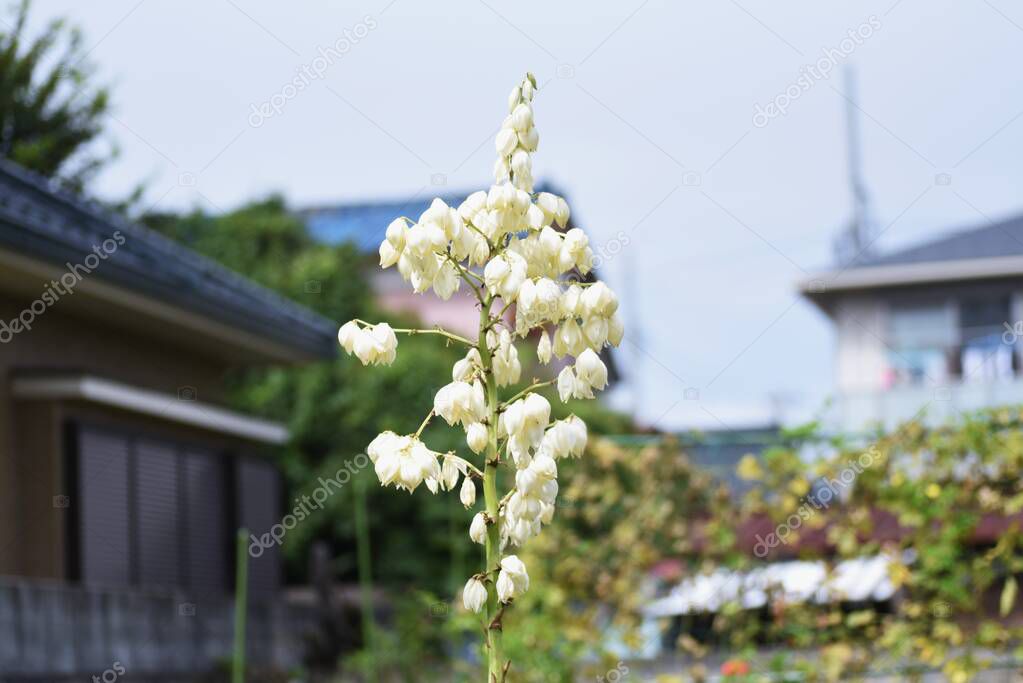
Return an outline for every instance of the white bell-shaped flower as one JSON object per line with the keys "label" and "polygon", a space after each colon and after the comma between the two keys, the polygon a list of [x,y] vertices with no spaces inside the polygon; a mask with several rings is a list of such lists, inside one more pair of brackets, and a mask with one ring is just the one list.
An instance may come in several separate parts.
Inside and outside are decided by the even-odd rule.
{"label": "white bell-shaped flower", "polygon": [[529,577],[524,563],[515,555],[509,555],[501,559],[500,563],[501,571],[509,575],[515,586],[516,593],[520,595],[528,590],[529,586]]}
{"label": "white bell-shaped flower", "polygon": [[616,314],[610,318],[608,325],[608,342],[615,347],[619,346],[624,336],[624,325],[620,317]]}
{"label": "white bell-shaped flower", "polygon": [[489,439],[488,431],[485,425],[479,422],[470,423],[466,428],[466,442],[470,449],[475,453],[479,454],[487,447]]}
{"label": "white bell-shaped flower", "polygon": [[518,382],[521,374],[521,365],[516,348],[512,342],[510,334],[506,329],[502,329],[499,338],[498,346],[493,357],[493,368],[494,376],[498,386],[506,386]]}
{"label": "white bell-shaped flower", "polygon": [[537,356],[541,363],[545,365],[550,362],[552,354],[552,348],[550,340],[546,330],[542,330],[537,347]]}
{"label": "white bell-shaped flower", "polygon": [[479,613],[486,603],[488,596],[486,586],[476,577],[471,577],[463,589],[463,604],[466,609],[475,613]]}
{"label": "white bell-shaped flower", "polygon": [[516,130],[507,128],[502,128],[498,133],[495,140],[496,151],[500,157],[507,157],[511,156],[518,146],[518,135]]}
{"label": "white bell-shaped flower", "polygon": [[466,382],[471,381],[482,367],[482,363],[481,358],[477,349],[473,347],[467,353],[465,357],[454,364],[452,370],[452,377],[453,381],[462,381]]}
{"label": "white bell-shaped flower", "polygon": [[575,373],[578,379],[586,384],[593,389],[600,390],[606,387],[608,379],[606,367],[597,354],[591,349],[586,349],[577,358],[575,366]]}
{"label": "white bell-shaped flower", "polygon": [[546,399],[536,393],[531,393],[509,405],[502,416],[504,429],[508,436],[508,448],[517,467],[522,468],[528,466],[531,459],[531,451],[539,446],[548,423],[550,414],[550,404]]}
{"label": "white bell-shaped flower", "polygon": [[474,516],[470,525],[469,535],[471,540],[475,543],[482,545],[486,543],[487,530],[487,526],[485,513],[479,512]]}
{"label": "white bell-shaped flower", "polygon": [[501,296],[506,302],[514,301],[522,284],[526,277],[527,269],[527,263],[521,255],[513,252],[507,252],[496,257],[489,262],[484,269],[484,278],[486,286],[491,293]]}
{"label": "white bell-shaped flower", "polygon": [[471,508],[475,504],[476,496],[476,488],[470,477],[466,476],[463,480],[459,495],[461,503],[467,508]]}
{"label": "white bell-shaped flower", "polygon": [[426,479],[440,480],[441,469],[437,459],[437,454],[429,449],[420,440],[407,436],[400,436],[388,431],[377,436],[367,448],[367,453],[374,464],[376,473],[382,485],[386,486],[393,484],[397,487],[412,491]]}
{"label": "white bell-shaped flower", "polygon": [[484,393],[479,383],[472,384],[462,381],[455,381],[441,388],[434,397],[434,411],[450,425],[458,423],[465,425],[480,421],[485,415],[486,410]]}
{"label": "white bell-shaped flower", "polygon": [[397,339],[393,330],[388,323],[379,323],[367,328],[363,328],[353,321],[349,321],[339,329],[338,336],[339,342],[346,352],[355,355],[364,365],[375,364],[391,365],[396,357]]}
{"label": "white bell-shaped flower", "polygon": [[601,281],[597,281],[585,288],[581,296],[582,315],[586,317],[595,316],[609,317],[615,313],[618,307],[618,300],[614,292]]}

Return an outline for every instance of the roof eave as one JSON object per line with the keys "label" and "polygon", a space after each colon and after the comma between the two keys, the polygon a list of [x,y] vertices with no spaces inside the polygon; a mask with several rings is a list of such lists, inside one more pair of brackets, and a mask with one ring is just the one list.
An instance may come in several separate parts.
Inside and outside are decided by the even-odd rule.
{"label": "roof eave", "polygon": [[829,301],[839,294],[860,291],[938,283],[974,281],[1010,277],[1023,277],[1023,255],[953,260],[902,264],[889,264],[823,271],[811,275],[798,283],[798,291],[805,297],[826,311]]}
{"label": "roof eave", "polygon": [[[18,261],[32,274],[59,277],[72,264],[79,264],[92,247],[89,236],[99,229],[108,237],[122,230],[129,239],[151,247],[148,263],[111,257],[87,281],[101,296],[131,303],[129,307],[170,321],[191,321],[181,329],[194,329],[197,325],[214,331],[213,335],[231,346],[233,338],[249,340],[242,345],[256,357],[272,361],[300,361],[331,358],[337,354],[333,322],[157,234],[106,213],[92,203],[56,188],[52,183],[7,161],[0,160],[0,174],[6,190],[0,194],[0,255],[6,262]],[[181,260],[184,266],[176,273],[153,273],[152,264],[160,260]],[[197,279],[206,279],[199,287],[190,286]],[[273,310],[274,315],[259,315],[263,309]],[[245,305],[232,305],[232,297]],[[226,290],[231,296],[218,295]]]}

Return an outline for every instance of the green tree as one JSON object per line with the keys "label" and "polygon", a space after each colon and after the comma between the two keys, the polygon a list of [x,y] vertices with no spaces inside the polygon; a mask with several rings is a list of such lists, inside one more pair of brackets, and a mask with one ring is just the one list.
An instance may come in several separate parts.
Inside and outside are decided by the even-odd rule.
{"label": "green tree", "polygon": [[93,84],[93,68],[84,49],[81,31],[60,19],[49,22],[39,35],[31,37],[26,34],[31,0],[23,0],[13,10],[9,20],[0,20],[0,155],[41,174],[57,180],[78,191],[114,154],[98,154],[96,143],[102,131],[109,105],[107,89]]}
{"label": "green tree", "polygon": [[[229,380],[233,404],[241,409],[288,423],[293,438],[281,460],[292,497],[312,492],[320,476],[329,477],[354,459],[379,432],[396,423],[415,427],[431,406],[434,392],[450,379],[450,368],[462,353],[425,339],[403,339],[399,361],[382,372],[367,372],[347,356],[297,367],[256,368],[240,372]],[[389,318],[393,323],[412,324],[375,311],[364,270],[368,258],[351,244],[328,245],[317,242],[280,197],[270,197],[216,217],[205,213],[149,215],[145,220],[150,227],[337,322],[356,317]],[[438,592],[450,593],[449,576],[462,568],[452,565],[469,546],[464,534],[470,518],[460,506],[433,496],[397,497],[374,485],[368,489],[376,579],[393,587],[426,576],[438,579],[427,587]],[[345,487],[328,499],[326,507],[289,532],[284,548],[292,578],[303,578],[310,540],[332,540],[339,578],[355,580],[354,527],[351,512],[354,487]],[[438,447],[454,448],[459,435],[443,425],[428,430]],[[359,475],[375,478],[370,467]]]}

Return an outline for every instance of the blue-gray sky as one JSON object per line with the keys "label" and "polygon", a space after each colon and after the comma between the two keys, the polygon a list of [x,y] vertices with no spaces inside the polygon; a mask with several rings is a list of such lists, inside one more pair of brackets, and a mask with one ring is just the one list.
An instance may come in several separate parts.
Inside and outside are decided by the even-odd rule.
{"label": "blue-gray sky", "polygon": [[[121,196],[140,180],[149,181],[148,202],[163,208],[228,208],[274,190],[301,204],[430,193],[442,173],[448,189],[486,187],[493,159],[492,136],[503,116],[507,91],[529,69],[544,85],[535,104],[541,143],[534,170],[565,189],[576,216],[607,255],[602,273],[620,293],[629,329],[622,363],[639,373],[639,416],[662,427],[742,425],[767,418],[771,395],[782,397],[791,415],[813,411],[832,391],[832,334],[824,317],[796,296],[794,282],[830,262],[830,240],[850,215],[840,67],[855,64],[859,78],[864,168],[882,235],[878,244],[887,248],[1020,211],[1023,92],[1015,74],[1023,52],[1023,9],[1005,0],[895,0],[836,3],[732,0],[711,3],[629,0],[618,3],[375,0],[371,2],[284,3],[267,0],[106,0],[102,3],[36,0],[36,21],[63,14],[82,26],[101,77],[112,83],[116,116],[109,130],[124,154],[96,183],[101,195]],[[342,52],[300,93],[284,89],[302,68],[316,69],[317,51],[341,40]],[[783,114],[754,126],[754,112],[791,87],[799,91]],[[830,50],[834,71],[828,79],[803,72]],[[281,111],[261,120],[252,109],[277,95]],[[939,172],[951,175],[951,185],[934,183]],[[850,30],[870,36],[843,43]]]}

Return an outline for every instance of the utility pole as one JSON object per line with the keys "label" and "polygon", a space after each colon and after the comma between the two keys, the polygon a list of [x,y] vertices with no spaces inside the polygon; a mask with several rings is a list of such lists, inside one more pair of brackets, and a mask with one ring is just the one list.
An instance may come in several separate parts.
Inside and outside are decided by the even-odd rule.
{"label": "utility pole", "polygon": [[858,90],[855,70],[848,65],[843,69],[846,95],[846,124],[848,175],[852,198],[852,216],[849,223],[834,242],[834,254],[836,262],[843,267],[855,260],[870,255],[872,251],[874,236],[872,215],[869,196],[863,176],[859,122]]}

